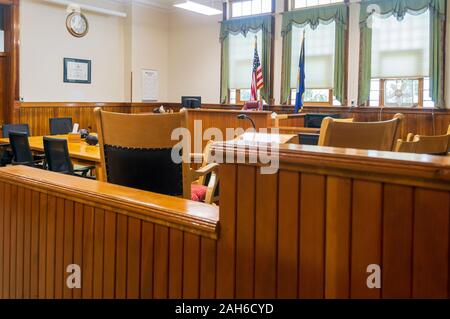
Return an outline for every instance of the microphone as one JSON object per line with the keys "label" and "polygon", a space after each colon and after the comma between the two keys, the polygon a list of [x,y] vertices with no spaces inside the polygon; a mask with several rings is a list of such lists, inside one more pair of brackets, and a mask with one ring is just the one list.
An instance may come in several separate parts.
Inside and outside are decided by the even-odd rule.
{"label": "microphone", "polygon": [[256,127],[255,123],[252,118],[248,116],[245,114],[240,114],[236,117],[240,120],[249,120],[251,122],[254,129],[256,132]]}

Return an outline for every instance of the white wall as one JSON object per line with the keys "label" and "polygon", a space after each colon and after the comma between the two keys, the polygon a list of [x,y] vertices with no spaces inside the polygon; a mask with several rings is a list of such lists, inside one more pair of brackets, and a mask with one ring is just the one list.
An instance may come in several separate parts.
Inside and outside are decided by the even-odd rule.
{"label": "white wall", "polygon": [[[89,32],[84,38],[76,38],[70,35],[65,26],[66,14],[65,7],[46,3],[41,0],[21,0],[21,18],[20,82],[21,88],[21,96],[24,101],[103,101],[112,102],[129,100],[129,91],[126,86],[130,79],[125,68],[125,19],[121,18],[85,12],[90,26]],[[92,84],[75,84],[63,83],[63,57],[78,58],[92,60]],[[116,10],[122,10],[121,6],[113,5],[109,2],[97,0],[81,1],[82,2],[97,5]]]}
{"label": "white wall", "polygon": [[[199,15],[182,12],[170,16],[170,65],[177,66],[170,69],[169,82],[175,84],[169,96],[169,102],[177,102],[180,95],[187,94],[202,95],[208,103],[219,103],[220,81],[220,43],[218,43],[219,31],[220,26],[215,19],[208,20]],[[359,52],[360,42],[359,21],[360,3],[350,3],[349,17],[348,88],[348,107],[354,100],[356,106],[358,97],[359,61]],[[274,70],[274,96],[276,105],[280,103],[282,52],[281,24],[284,7],[284,0],[276,0],[275,30]],[[202,44],[202,48],[194,55],[190,54],[189,61],[185,61],[185,55],[182,48],[190,47],[189,41]],[[447,105],[450,105],[450,63],[446,63],[446,95]],[[447,19],[447,42],[446,59],[450,62],[450,19]],[[448,15],[450,18],[450,6],[447,6]]]}
{"label": "white wall", "polygon": [[132,4],[131,45],[131,64],[133,75],[133,98],[133,102],[142,102],[142,69],[148,69],[157,70],[159,78],[159,92],[158,101],[170,101],[168,94],[169,90],[169,30],[168,13],[163,11],[139,4]]}
{"label": "white wall", "polygon": [[[170,102],[179,102],[181,95],[200,95],[205,103],[219,103],[220,83],[221,46],[219,42],[219,35],[221,15],[209,17],[179,9],[167,11],[135,3],[124,6],[112,1],[102,0],[77,0],[90,4],[127,12],[129,16],[125,19],[85,12],[90,24],[90,31],[86,37],[79,39],[73,37],[66,31],[65,24],[66,13],[64,7],[51,5],[40,0],[21,0],[21,55],[20,59],[21,85],[21,95],[25,101],[125,101],[142,102],[142,88],[141,75],[142,69],[154,69],[159,71],[159,101]],[[352,100],[357,100],[358,91],[359,43],[359,4],[350,4],[349,30],[349,50],[348,89],[349,105]],[[63,57],[91,59],[93,64],[91,85],[63,83]],[[282,59],[281,14],[284,8],[284,0],[277,0],[276,15],[274,69],[274,95],[276,104],[280,104],[281,68]],[[450,63],[446,63],[446,97],[450,104]],[[450,29],[447,34],[447,58],[450,59]],[[450,19],[447,19],[447,29],[450,28]]]}
{"label": "white wall", "polygon": [[180,102],[181,96],[186,95],[202,96],[202,102],[207,103],[219,103],[220,93],[221,46],[219,40],[220,25],[221,15],[215,16],[205,16],[180,10],[176,10],[170,14],[169,25],[169,73],[170,85],[168,98],[170,102]]}

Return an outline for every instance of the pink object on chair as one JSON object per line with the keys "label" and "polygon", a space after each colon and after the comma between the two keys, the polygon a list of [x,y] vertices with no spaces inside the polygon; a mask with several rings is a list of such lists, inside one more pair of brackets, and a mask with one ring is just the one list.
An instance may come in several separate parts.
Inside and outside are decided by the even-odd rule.
{"label": "pink object on chair", "polygon": [[261,111],[263,109],[262,104],[260,101],[247,101],[244,105],[242,109],[243,110],[252,110]]}
{"label": "pink object on chair", "polygon": [[191,200],[199,202],[203,202],[205,200],[207,191],[207,186],[196,184],[191,184]]}

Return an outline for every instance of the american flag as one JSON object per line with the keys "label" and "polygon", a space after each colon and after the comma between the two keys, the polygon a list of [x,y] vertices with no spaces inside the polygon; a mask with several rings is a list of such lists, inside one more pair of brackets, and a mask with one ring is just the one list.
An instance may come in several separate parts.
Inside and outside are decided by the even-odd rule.
{"label": "american flag", "polygon": [[258,90],[264,87],[264,83],[262,67],[260,61],[257,49],[257,39],[255,36],[255,47],[253,65],[252,77],[251,90],[251,100],[254,101],[258,100],[258,93],[257,95]]}

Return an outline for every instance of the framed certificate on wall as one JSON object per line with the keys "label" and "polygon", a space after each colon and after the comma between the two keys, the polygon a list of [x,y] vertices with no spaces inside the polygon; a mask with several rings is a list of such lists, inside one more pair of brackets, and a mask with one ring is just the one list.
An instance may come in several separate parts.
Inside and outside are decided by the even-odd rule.
{"label": "framed certificate on wall", "polygon": [[64,58],[64,83],[72,83],[91,84],[91,60],[86,60],[70,58]]}

